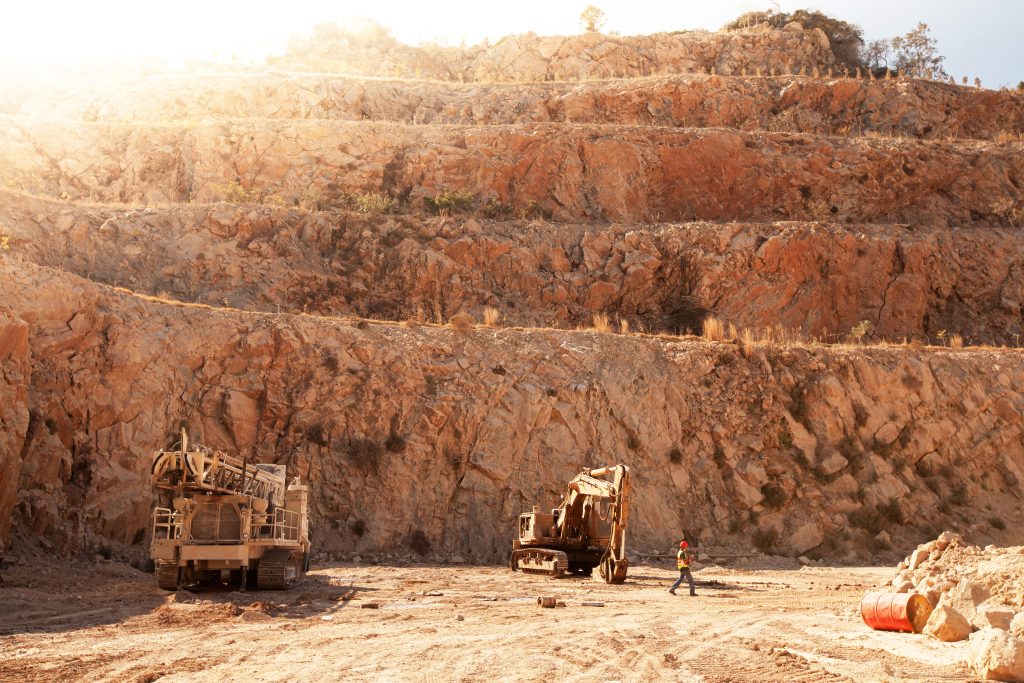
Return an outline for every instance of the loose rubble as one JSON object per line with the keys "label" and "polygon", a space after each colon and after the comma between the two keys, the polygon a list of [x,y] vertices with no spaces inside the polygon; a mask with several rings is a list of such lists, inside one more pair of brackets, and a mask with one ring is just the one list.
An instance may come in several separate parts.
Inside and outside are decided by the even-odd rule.
{"label": "loose rubble", "polygon": [[978,676],[987,680],[1024,681],[1024,547],[999,548],[991,545],[984,548],[966,544],[959,534],[946,531],[934,540],[919,546],[899,566],[887,589],[897,592],[915,591],[926,596],[935,607],[923,632],[929,636],[947,643],[970,639],[970,662]]}

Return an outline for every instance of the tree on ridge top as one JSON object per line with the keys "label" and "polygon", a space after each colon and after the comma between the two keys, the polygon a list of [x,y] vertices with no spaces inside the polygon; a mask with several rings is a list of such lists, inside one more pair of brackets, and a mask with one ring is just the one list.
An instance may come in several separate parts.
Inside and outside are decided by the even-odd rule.
{"label": "tree on ridge top", "polygon": [[892,39],[892,47],[895,53],[895,68],[914,78],[929,78],[933,77],[945,79],[947,75],[942,66],[945,57],[938,54],[937,47],[937,41],[929,34],[930,28],[925,22],[919,22],[917,28],[904,35]]}
{"label": "tree on ridge top", "polygon": [[606,22],[604,11],[594,5],[589,5],[580,13],[580,20],[584,25],[586,32],[595,32],[600,30]]}
{"label": "tree on ridge top", "polygon": [[871,40],[860,53],[865,66],[879,76],[887,72],[895,72],[902,73],[912,78],[921,78],[947,80],[948,76],[941,65],[945,58],[937,53],[937,41],[929,34],[930,28],[926,23],[919,22],[916,28],[904,35],[890,39]]}

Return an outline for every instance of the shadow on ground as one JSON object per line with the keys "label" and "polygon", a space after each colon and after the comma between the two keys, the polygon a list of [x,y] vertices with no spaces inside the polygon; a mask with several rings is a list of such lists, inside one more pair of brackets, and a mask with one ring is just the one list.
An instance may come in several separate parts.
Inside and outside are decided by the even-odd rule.
{"label": "shadow on ground", "polygon": [[208,611],[217,616],[243,616],[261,613],[269,616],[298,619],[330,614],[346,607],[359,605],[361,597],[378,589],[347,582],[342,578],[313,573],[287,589],[278,591],[257,590],[243,591],[225,583],[197,585],[171,592],[158,589],[154,575],[117,563],[101,564],[70,562],[55,569],[53,564],[42,566],[35,562],[4,567],[0,596],[4,614],[0,621],[0,635],[36,633],[54,633],[92,628],[150,616],[165,620],[179,611],[183,614]]}

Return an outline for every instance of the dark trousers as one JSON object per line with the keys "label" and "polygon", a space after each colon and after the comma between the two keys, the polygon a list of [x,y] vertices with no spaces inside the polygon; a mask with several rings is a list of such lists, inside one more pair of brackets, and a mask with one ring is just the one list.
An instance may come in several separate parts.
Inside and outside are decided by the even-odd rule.
{"label": "dark trousers", "polygon": [[691,596],[695,594],[695,584],[690,569],[688,568],[681,568],[679,577],[672,586],[670,590],[675,591],[680,586],[684,579],[688,582],[690,592]]}

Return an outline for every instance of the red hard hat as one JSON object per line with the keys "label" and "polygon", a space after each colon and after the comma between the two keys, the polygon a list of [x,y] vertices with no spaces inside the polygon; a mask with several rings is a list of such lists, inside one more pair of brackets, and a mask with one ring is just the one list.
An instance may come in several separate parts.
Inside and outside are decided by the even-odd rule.
{"label": "red hard hat", "polygon": [[680,542],[680,548],[688,548],[688,542],[684,540]]}

